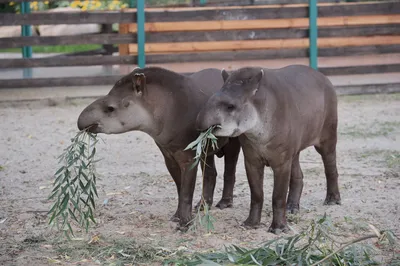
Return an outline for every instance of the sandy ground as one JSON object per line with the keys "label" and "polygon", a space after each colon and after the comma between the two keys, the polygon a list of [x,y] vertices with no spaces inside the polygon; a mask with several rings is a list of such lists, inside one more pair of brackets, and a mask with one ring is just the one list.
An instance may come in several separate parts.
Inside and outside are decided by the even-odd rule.
{"label": "sandy ground", "polygon": [[[175,186],[165,167],[161,154],[150,137],[139,131],[120,135],[101,136],[106,141],[98,145],[98,156],[104,160],[97,166],[100,176],[98,182],[97,219],[99,224],[90,231],[90,235],[99,234],[105,238],[130,238],[138,242],[171,249],[179,248],[193,251],[223,248],[224,244],[252,245],[276,237],[267,231],[271,218],[272,173],[270,169],[266,170],[264,186],[265,199],[262,220],[263,225],[257,230],[247,230],[239,226],[248,215],[250,199],[248,187],[241,154],[238,166],[235,189],[234,208],[223,210],[214,208],[210,211],[216,220],[214,233],[207,236],[194,232],[183,234],[175,230],[175,224],[168,220],[175,210],[177,202]],[[52,175],[58,167],[56,158],[69,143],[69,139],[76,134],[76,117],[91,100],[85,99],[49,106],[42,102],[26,103],[0,103],[0,265],[53,265],[51,258],[57,258],[64,264],[73,259],[67,256],[61,257],[51,242],[55,232],[48,228],[46,215],[50,204],[46,199],[51,189]],[[400,95],[341,96],[339,100],[339,117],[338,163],[342,206],[322,206],[325,195],[325,181],[321,159],[312,147],[301,153],[301,163],[305,177],[305,184],[301,202],[301,212],[297,221],[290,224],[295,230],[301,230],[310,220],[325,212],[337,222],[341,222],[346,217],[365,220],[381,229],[392,229],[396,234],[400,235],[400,169],[399,160],[392,156],[400,156]],[[222,192],[223,159],[217,159],[218,177],[214,203],[218,201]],[[194,200],[196,204],[200,196],[201,184],[198,178]],[[87,261],[77,265],[98,265]]]}

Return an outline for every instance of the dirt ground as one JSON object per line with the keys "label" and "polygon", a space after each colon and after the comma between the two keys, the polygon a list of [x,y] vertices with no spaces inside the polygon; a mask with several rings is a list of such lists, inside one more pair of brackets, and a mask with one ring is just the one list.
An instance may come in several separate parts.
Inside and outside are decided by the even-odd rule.
{"label": "dirt ground", "polygon": [[[132,239],[141,245],[183,250],[190,252],[213,249],[222,249],[225,243],[249,246],[277,237],[267,232],[271,219],[272,174],[270,169],[266,170],[264,188],[265,198],[262,225],[258,230],[247,230],[240,226],[248,215],[250,196],[241,153],[238,165],[233,208],[222,210],[212,208],[211,212],[215,219],[215,232],[209,235],[190,232],[184,234],[175,230],[175,223],[168,221],[177,206],[176,188],[164,164],[162,156],[150,137],[139,131],[118,135],[103,135],[104,142],[99,142],[97,154],[102,160],[97,169],[100,175],[97,186],[99,193],[96,213],[99,224],[89,232],[89,238],[96,234],[105,239]],[[68,252],[62,252],[52,243],[56,231],[48,229],[46,213],[51,203],[46,200],[51,190],[52,175],[58,167],[56,158],[69,143],[70,138],[76,134],[76,121],[80,112],[93,99],[81,99],[58,103],[50,102],[0,103],[0,265],[53,265],[57,263],[64,265],[99,265],[88,257],[73,258]],[[323,166],[320,157],[312,147],[301,152],[301,164],[305,178],[304,190],[301,201],[301,211],[298,219],[289,226],[298,231],[307,226],[310,220],[326,212],[335,222],[342,222],[345,216],[366,221],[381,229],[391,229],[400,236],[400,94],[389,95],[345,96],[339,97],[339,120],[338,163],[342,206],[322,206],[326,191]],[[218,175],[214,204],[221,198],[222,189],[223,159],[217,159]],[[194,203],[200,198],[201,180],[199,170]]]}

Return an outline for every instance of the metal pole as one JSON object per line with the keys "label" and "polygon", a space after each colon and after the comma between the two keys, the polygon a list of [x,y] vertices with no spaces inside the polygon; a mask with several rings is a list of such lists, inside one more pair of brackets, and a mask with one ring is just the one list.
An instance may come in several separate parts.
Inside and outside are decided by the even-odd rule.
{"label": "metal pole", "polygon": [[138,0],[137,3],[137,42],[138,52],[138,65],[141,69],[145,67],[145,1],[143,0]]}
{"label": "metal pole", "polygon": [[[23,58],[31,58],[32,56],[32,47],[28,46],[24,46],[23,48],[22,46],[22,54]],[[22,25],[21,28],[21,35],[24,36],[31,36],[32,34],[30,25]],[[21,2],[21,14],[26,14],[30,13],[30,3],[28,2]],[[24,68],[23,71],[23,78],[32,78],[32,69],[30,68]]]}
{"label": "metal pole", "polygon": [[[29,14],[31,10],[30,9],[30,3],[28,2],[22,2],[21,5],[21,14]],[[32,56],[32,47],[28,46],[24,46],[23,49],[22,54],[23,52],[23,58],[31,58]],[[31,25],[22,25],[22,36],[31,36],[32,34],[31,29]]]}
{"label": "metal pole", "polygon": [[136,6],[136,0],[129,0],[129,8],[135,8]]}
{"label": "metal pole", "polygon": [[318,69],[317,61],[318,57],[317,34],[318,36],[317,30],[318,32],[317,25],[317,15],[318,11],[317,6],[317,0],[309,0],[309,61],[310,67],[314,69]]}

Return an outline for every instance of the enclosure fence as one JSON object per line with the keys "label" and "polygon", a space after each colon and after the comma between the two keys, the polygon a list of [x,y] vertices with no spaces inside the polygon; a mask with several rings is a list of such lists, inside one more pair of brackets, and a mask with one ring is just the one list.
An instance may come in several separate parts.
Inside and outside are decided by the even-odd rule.
{"label": "enclosure fence", "polygon": [[[309,58],[311,67],[317,68],[317,56],[328,57],[362,55],[392,54],[400,52],[400,1],[392,1],[341,3],[318,3],[313,11],[313,3],[317,2],[313,0],[308,4],[268,5],[253,5],[231,6],[216,6],[215,1],[208,6],[161,8],[145,8],[144,1],[137,1],[137,8],[130,8],[119,11],[60,12],[56,13],[38,12],[23,14],[0,14],[0,26],[13,25],[48,25],[97,23],[103,25],[101,33],[82,35],[60,36],[26,36],[6,38],[0,38],[0,49],[48,45],[93,44],[100,44],[104,47],[96,51],[75,53],[39,58],[0,59],[0,69],[77,66],[138,65],[142,67],[146,64],[222,61],[276,59],[287,58]],[[100,85],[114,84],[122,75],[105,75],[101,76],[1,79],[0,88]],[[357,65],[356,61],[354,66],[321,67],[317,69],[327,75],[344,75],[400,72],[400,64]],[[119,32],[113,32],[111,26],[114,22],[119,24]],[[8,1],[0,0],[0,4]]]}

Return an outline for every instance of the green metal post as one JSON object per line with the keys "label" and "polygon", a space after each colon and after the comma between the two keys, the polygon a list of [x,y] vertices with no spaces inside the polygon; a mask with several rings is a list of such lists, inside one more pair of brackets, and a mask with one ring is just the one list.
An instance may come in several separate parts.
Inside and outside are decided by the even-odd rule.
{"label": "green metal post", "polygon": [[136,0],[129,0],[129,8],[135,8],[136,6]]}
{"label": "green metal post", "polygon": [[[24,46],[22,51],[23,55],[23,58],[31,58],[32,56],[32,47],[28,46]],[[22,2],[21,5],[21,14],[29,14],[31,10],[30,9],[30,3],[28,2]],[[32,34],[30,25],[22,25],[22,36],[31,36]]]}
{"label": "green metal post", "polygon": [[205,5],[207,1],[208,0],[200,0],[200,5]]}
{"label": "green metal post", "polygon": [[317,40],[318,36],[317,19],[317,15],[318,11],[317,6],[317,0],[309,0],[309,60],[310,66],[314,69],[318,69],[317,61],[318,57],[318,51]]}
{"label": "green metal post", "polygon": [[145,67],[145,0],[138,0],[137,3],[137,37],[138,61],[138,65],[141,69]]}

